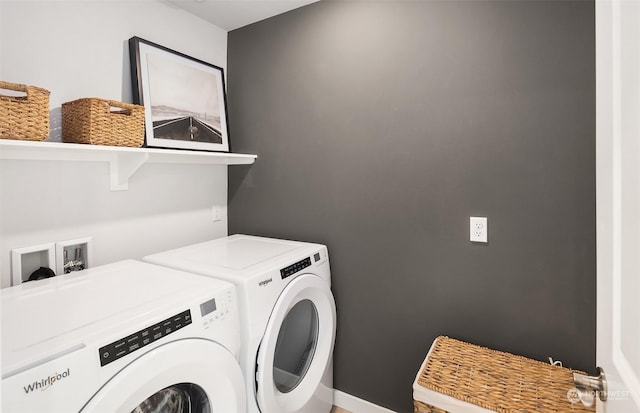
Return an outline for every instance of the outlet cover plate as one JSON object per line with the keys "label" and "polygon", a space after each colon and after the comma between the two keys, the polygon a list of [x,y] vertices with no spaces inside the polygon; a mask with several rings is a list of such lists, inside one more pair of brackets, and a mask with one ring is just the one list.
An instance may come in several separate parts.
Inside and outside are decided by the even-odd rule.
{"label": "outlet cover plate", "polygon": [[487,217],[470,217],[470,242],[487,243],[488,239],[487,232],[488,234],[487,221]]}

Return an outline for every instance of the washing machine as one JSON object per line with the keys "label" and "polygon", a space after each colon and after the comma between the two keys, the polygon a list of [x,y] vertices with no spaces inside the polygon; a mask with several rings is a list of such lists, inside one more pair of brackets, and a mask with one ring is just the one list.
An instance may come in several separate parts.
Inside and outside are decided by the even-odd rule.
{"label": "washing machine", "polygon": [[333,399],[333,351],[336,329],[336,309],[331,287],[330,267],[327,248],[323,245],[244,235],[234,235],[144,257],[145,261],[228,281],[236,284],[241,315],[242,337],[240,361],[247,385],[248,409],[249,413],[327,413],[331,410]]}
{"label": "washing machine", "polygon": [[240,336],[236,291],[232,284],[138,261],[128,260],[1,290],[2,412],[131,412],[135,413],[162,412],[234,413],[246,411],[245,384],[238,361]]}

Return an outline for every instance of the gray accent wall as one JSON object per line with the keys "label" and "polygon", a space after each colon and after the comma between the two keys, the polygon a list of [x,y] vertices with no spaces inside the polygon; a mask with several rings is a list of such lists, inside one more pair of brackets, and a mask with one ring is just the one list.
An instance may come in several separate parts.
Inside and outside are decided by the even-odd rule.
{"label": "gray accent wall", "polygon": [[[545,361],[549,356],[575,369],[595,370],[595,21],[593,1],[322,1],[228,33],[228,100],[232,150],[258,154],[255,165],[229,168],[229,231],[323,243],[328,244],[338,316],[338,328],[335,352],[335,388],[398,412],[412,411],[412,381],[434,338],[444,335]],[[469,216],[488,216],[488,244],[474,244],[469,241]]]}

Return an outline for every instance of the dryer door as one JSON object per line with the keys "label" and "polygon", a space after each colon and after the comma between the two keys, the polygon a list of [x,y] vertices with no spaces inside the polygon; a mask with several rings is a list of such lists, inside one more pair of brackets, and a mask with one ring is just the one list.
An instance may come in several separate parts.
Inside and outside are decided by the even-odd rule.
{"label": "dryer door", "polygon": [[299,276],[285,287],[275,305],[269,320],[258,352],[256,377],[257,383],[256,397],[261,411],[285,413],[310,410],[310,400],[316,396],[322,379],[331,363],[336,330],[336,309],[332,293],[325,281],[312,274],[304,274]]}
{"label": "dryer door", "polygon": [[239,365],[231,353],[219,344],[203,339],[184,339],[167,343],[144,354],[126,366],[102,387],[83,408],[80,412],[115,412],[130,413],[171,412],[224,413],[246,411],[246,396],[243,379]]}

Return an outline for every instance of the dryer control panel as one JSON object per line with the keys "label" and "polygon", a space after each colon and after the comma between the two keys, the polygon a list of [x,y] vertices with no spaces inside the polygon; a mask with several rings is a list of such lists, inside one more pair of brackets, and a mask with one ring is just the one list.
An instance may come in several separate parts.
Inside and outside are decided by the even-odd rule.
{"label": "dryer control panel", "polygon": [[191,313],[189,309],[130,335],[100,348],[99,350],[100,364],[104,366],[112,362],[152,343],[192,323]]}
{"label": "dryer control panel", "polygon": [[281,278],[284,279],[310,266],[311,266],[311,261],[310,257],[305,258],[280,270]]}

